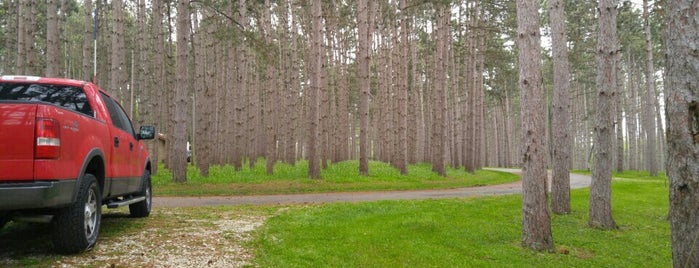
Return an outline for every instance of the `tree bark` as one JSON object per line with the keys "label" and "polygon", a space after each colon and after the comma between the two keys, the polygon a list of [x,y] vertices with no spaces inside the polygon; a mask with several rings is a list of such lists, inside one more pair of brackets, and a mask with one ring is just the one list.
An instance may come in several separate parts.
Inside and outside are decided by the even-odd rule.
{"label": "tree bark", "polygon": [[[297,108],[301,105],[300,99],[298,95],[300,91],[299,85],[298,54],[298,43],[296,33],[290,30],[291,41],[290,53],[291,54],[289,71],[290,81],[289,93],[290,95],[288,108],[289,120],[289,127],[287,157],[287,162],[293,166],[296,162],[296,148],[297,141],[296,137],[298,116],[299,112]],[[296,29],[296,23],[294,9],[292,2],[292,0],[289,0],[289,10],[292,29]]]}
{"label": "tree bark", "polygon": [[148,30],[146,24],[146,5],[145,0],[137,0],[137,25],[138,33],[135,37],[134,62],[136,70],[133,70],[134,74],[134,84],[135,96],[139,96],[139,100],[138,105],[134,105],[138,110],[132,119],[139,125],[150,124],[153,122],[151,118],[150,104],[152,101],[151,95],[153,89],[148,86],[147,75],[150,71],[148,68],[148,61],[135,59],[150,59],[150,46],[148,41],[147,43]]}
{"label": "tree bark", "polygon": [[615,64],[619,52],[616,33],[617,0],[600,0],[598,9],[600,13],[597,58],[597,101],[594,133],[595,137],[594,144],[594,159],[592,180],[590,189],[589,212],[589,225],[596,228],[609,229],[617,228],[612,216],[611,195],[611,174],[613,162],[612,148],[613,132],[613,104],[616,94],[616,75]]}
{"label": "tree bark", "polygon": [[474,88],[475,104],[474,109],[474,163],[473,165],[474,171],[482,168],[485,157],[484,148],[485,133],[484,130],[484,104],[485,100],[484,93],[484,76],[483,76],[485,56],[485,31],[484,29],[485,25],[481,21],[484,15],[484,10],[479,3],[479,1],[475,1],[475,20],[477,24],[475,37],[476,41],[476,47],[474,58],[475,62],[474,81],[475,81]]}
{"label": "tree bark", "polygon": [[83,37],[82,60],[82,79],[86,81],[92,81],[94,77],[93,76],[93,52],[94,32],[93,34],[94,23],[92,3],[92,0],[84,0],[83,5],[84,9],[84,22]]}
{"label": "tree bark", "polygon": [[61,64],[60,63],[60,49],[59,30],[58,7],[59,3],[58,0],[48,0],[46,5],[47,5],[46,21],[47,25],[46,40],[46,69],[45,76],[50,77],[55,77],[59,76]]}
{"label": "tree bark", "polygon": [[[627,98],[623,98],[626,100],[626,108],[627,112],[626,115],[628,147],[629,147],[628,154],[628,169],[633,170],[638,170],[638,153],[637,116],[637,95],[636,97],[637,86],[635,72],[632,71],[627,77],[628,89]],[[631,64],[630,55],[627,64]]]}
{"label": "tree bark", "polygon": [[12,73],[18,73],[14,70],[17,66],[16,62],[17,44],[17,38],[18,36],[17,31],[19,27],[17,24],[19,15],[18,12],[19,1],[7,1],[6,9],[12,13],[8,17],[6,24],[7,29],[5,33],[5,37],[1,45],[4,45],[4,49],[0,50],[0,56],[2,59],[0,62],[0,69],[5,72]]}
{"label": "tree bark", "polygon": [[548,209],[547,190],[547,162],[547,150],[545,134],[544,117],[545,112],[543,102],[544,96],[542,80],[538,5],[538,1],[532,0],[517,0],[517,7],[519,62],[519,86],[521,98],[521,112],[522,120],[521,124],[522,181],[523,246],[538,251],[554,251],[554,246]]}
{"label": "tree bark", "polygon": [[311,67],[311,86],[308,121],[308,135],[307,139],[308,145],[309,177],[312,179],[321,179],[320,168],[320,150],[318,141],[320,128],[319,113],[319,99],[321,92],[321,83],[322,61],[321,52],[322,54],[322,2],[319,0],[312,0],[311,10],[312,24],[312,54],[310,58],[312,62]]}
{"label": "tree bark", "polygon": [[644,127],[647,139],[646,162],[651,176],[656,176],[658,172],[658,166],[656,162],[656,134],[655,111],[656,94],[655,93],[655,73],[653,63],[652,40],[650,24],[649,20],[648,1],[644,0],[643,3],[644,30],[646,47],[646,99],[646,103],[644,111],[644,120],[646,123]]}
{"label": "tree bark", "polygon": [[27,12],[29,7],[28,6],[30,2],[29,0],[20,0],[17,4],[17,49],[15,62],[16,64],[16,73],[21,74],[27,73],[26,66],[26,60],[27,55],[26,46],[26,31],[25,29],[29,24]]}
{"label": "tree bark", "polygon": [[[247,114],[248,136],[247,151],[249,166],[252,170],[254,168],[258,155],[257,145],[258,143],[258,134],[257,129],[260,125],[259,120],[260,115],[259,98],[256,87],[252,84],[253,77],[252,66],[254,61],[251,50],[247,47],[244,47],[243,57],[245,62],[244,76],[243,80],[246,91],[246,97],[248,105]],[[245,30],[249,30],[250,26],[247,11],[248,10],[246,0],[239,0],[240,5],[239,10],[241,14],[241,19]]]}
{"label": "tree bark", "polygon": [[125,59],[124,36],[124,17],[123,12],[124,12],[122,0],[112,0],[112,17],[113,15],[111,34],[111,48],[110,63],[111,63],[108,89],[104,89],[111,92],[119,99],[124,107],[130,107],[129,102],[125,96],[127,91]]}
{"label": "tree bark", "polygon": [[676,0],[668,2],[667,10],[666,49],[666,105],[668,157],[666,167],[667,173],[670,183],[670,200],[669,217],[671,229],[673,266],[678,268],[683,267],[699,267],[699,178],[697,170],[699,170],[699,95],[699,57],[697,53],[699,46],[699,22],[696,18],[698,9],[697,2],[690,0]]}
{"label": "tree bark", "polygon": [[470,27],[468,35],[468,56],[465,65],[468,65],[465,69],[466,75],[464,76],[469,78],[466,82],[465,90],[466,92],[466,102],[464,116],[466,117],[465,128],[465,141],[463,142],[464,150],[464,166],[466,171],[470,173],[474,173],[476,169],[476,157],[475,128],[476,84],[476,47],[477,33],[476,35],[478,24],[477,17],[479,5],[478,1],[474,1],[469,19]]}
{"label": "tree bark", "polygon": [[[249,155],[248,145],[251,139],[250,135],[254,134],[249,130],[250,124],[246,128],[245,123],[247,121],[250,108],[250,103],[248,100],[249,94],[247,80],[248,82],[248,55],[247,48],[241,45],[235,50],[238,52],[237,71],[237,87],[237,95],[240,96],[236,101],[237,107],[236,112],[238,113],[236,117],[236,135],[240,140],[237,146],[240,157],[234,160],[234,165],[236,170],[241,170],[244,157]],[[239,11],[239,21],[241,21],[241,30],[243,31],[247,30],[247,11],[246,0],[239,0],[237,8]],[[254,160],[250,158],[249,161],[251,162]]]}
{"label": "tree bark", "polygon": [[38,5],[34,4],[33,1],[27,1],[26,5],[25,12],[30,11],[24,14],[28,16],[28,25],[24,27],[25,47],[26,59],[25,57],[26,62],[25,73],[31,75],[40,75],[44,70],[39,69],[38,56],[39,48],[37,47],[38,43],[37,44],[36,40],[39,36],[35,36],[37,29],[37,21],[39,14]]}
{"label": "tree bark", "polygon": [[186,170],[187,166],[186,157],[187,138],[186,125],[186,118],[188,106],[187,103],[189,82],[188,57],[189,59],[190,23],[189,0],[177,0],[177,32],[176,65],[177,75],[174,96],[174,121],[172,142],[174,155],[171,155],[173,167],[171,167],[174,182],[183,183],[187,181],[187,177]]}
{"label": "tree bark", "polygon": [[367,0],[358,0],[358,32],[359,36],[358,39],[359,45],[358,52],[358,78],[360,98],[359,112],[360,120],[360,135],[359,158],[359,174],[363,176],[369,176],[369,171],[368,163],[370,150],[369,145],[369,102],[370,92],[369,69],[371,40],[370,36],[371,32],[369,28],[369,9]]}
{"label": "tree bark", "polygon": [[449,9],[444,6],[438,6],[437,11],[436,44],[434,62],[435,67],[434,69],[433,88],[432,92],[434,103],[433,107],[432,136],[433,148],[432,155],[432,171],[442,176],[446,176],[446,165],[445,161],[446,153],[446,124],[447,116],[446,93],[447,89],[446,82],[446,63],[447,47],[446,43],[448,38],[448,19]]}
{"label": "tree bark", "polygon": [[[214,155],[211,145],[210,136],[213,131],[211,122],[212,118],[210,110],[213,106],[214,99],[209,99],[209,85],[213,79],[206,79],[213,76],[206,73],[213,72],[213,68],[206,68],[208,63],[214,65],[208,62],[209,59],[213,59],[213,57],[207,57],[207,54],[211,54],[215,49],[209,40],[209,36],[215,29],[211,28],[211,33],[199,26],[192,37],[192,44],[194,60],[194,79],[195,101],[197,109],[194,122],[196,126],[191,132],[194,133],[192,142],[194,151],[192,157],[192,162],[196,164],[202,176],[209,177],[209,168]],[[208,15],[202,13],[202,19],[206,20]],[[192,18],[197,20],[197,17]]]}
{"label": "tree bark", "polygon": [[[264,89],[264,102],[265,110],[264,115],[266,146],[265,154],[266,164],[266,171],[268,175],[272,175],[274,172],[274,165],[276,161],[276,122],[275,113],[273,106],[277,106],[276,95],[276,89],[275,80],[273,77],[275,58],[274,56],[268,56],[262,64],[264,65],[264,77],[263,81]],[[272,33],[271,8],[269,0],[265,0],[263,8],[262,33],[266,44],[271,45],[272,41]],[[268,54],[273,55],[275,54],[271,51],[267,51]]]}
{"label": "tree bark", "polygon": [[623,98],[625,91],[625,80],[621,78],[624,77],[622,70],[621,60],[620,56],[615,63],[615,67],[617,88],[617,93],[614,100],[614,124],[616,137],[615,144],[615,160],[614,162],[616,171],[620,173],[624,171],[624,158],[625,148],[624,139],[623,120],[624,102]]}
{"label": "tree bark", "polygon": [[551,205],[553,213],[562,214],[570,213],[570,155],[572,143],[570,111],[570,77],[567,46],[566,21],[564,1],[560,0],[553,0],[550,4],[550,11],[552,34],[553,68],[554,74],[554,91],[552,128],[553,142],[552,169]]}

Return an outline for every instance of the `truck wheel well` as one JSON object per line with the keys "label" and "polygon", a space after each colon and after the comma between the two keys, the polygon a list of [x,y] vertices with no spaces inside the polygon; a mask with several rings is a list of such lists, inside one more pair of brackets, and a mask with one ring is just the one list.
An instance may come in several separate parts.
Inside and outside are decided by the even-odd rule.
{"label": "truck wheel well", "polygon": [[149,161],[148,161],[145,168],[147,170],[152,174],[151,162]]}
{"label": "truck wheel well", "polygon": [[99,187],[103,192],[104,188],[105,172],[104,161],[101,156],[94,156],[90,161],[85,170],[86,175],[88,173],[94,175],[98,181]]}

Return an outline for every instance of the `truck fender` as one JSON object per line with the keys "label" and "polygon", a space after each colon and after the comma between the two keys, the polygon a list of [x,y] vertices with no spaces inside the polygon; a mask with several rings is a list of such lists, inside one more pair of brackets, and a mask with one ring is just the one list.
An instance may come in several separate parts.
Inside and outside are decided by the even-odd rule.
{"label": "truck fender", "polygon": [[[96,177],[103,196],[101,197],[103,198],[105,194],[105,168],[104,160],[105,158],[103,152],[98,148],[93,148],[84,158],[83,163],[81,167],[80,172],[77,178],[72,195],[71,201],[75,202],[77,198],[79,187],[89,167],[92,169],[92,173],[98,173],[96,174],[92,174]],[[95,163],[99,166],[94,166],[90,167],[90,163],[92,163],[93,158],[100,162]]]}
{"label": "truck fender", "polygon": [[149,167],[151,164],[151,160],[149,155],[148,158],[147,156],[144,162],[143,168],[144,172],[146,170],[151,170],[152,172],[152,166],[150,169]]}
{"label": "truck fender", "polygon": [[141,175],[140,186],[142,189],[145,182],[143,178],[143,174],[145,174],[145,171],[148,170],[152,173],[152,169],[150,160],[150,156],[147,156],[145,160],[143,165],[143,169]]}

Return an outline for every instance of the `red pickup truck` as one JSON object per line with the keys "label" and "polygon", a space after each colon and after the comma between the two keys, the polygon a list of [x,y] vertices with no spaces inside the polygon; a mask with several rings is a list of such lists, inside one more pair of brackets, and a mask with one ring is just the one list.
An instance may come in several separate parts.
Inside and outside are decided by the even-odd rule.
{"label": "red pickup truck", "polygon": [[54,248],[57,252],[68,254],[76,253],[89,249],[95,245],[100,229],[102,204],[112,208],[128,205],[132,217],[146,217],[150,214],[152,193],[150,180],[151,162],[146,146],[142,140],[153,139],[155,132],[154,126],[144,126],[136,133],[130,119],[116,100],[93,83],[66,79],[32,77],[28,76],[1,76],[0,81],[0,228],[10,221],[46,222],[51,224]]}

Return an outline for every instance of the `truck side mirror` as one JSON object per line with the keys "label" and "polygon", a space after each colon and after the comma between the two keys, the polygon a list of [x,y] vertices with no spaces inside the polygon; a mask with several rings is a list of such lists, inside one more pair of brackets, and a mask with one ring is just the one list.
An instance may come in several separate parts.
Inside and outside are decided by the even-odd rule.
{"label": "truck side mirror", "polygon": [[155,135],[155,127],[153,126],[141,126],[138,135],[138,139],[141,140],[147,140],[154,139]]}

